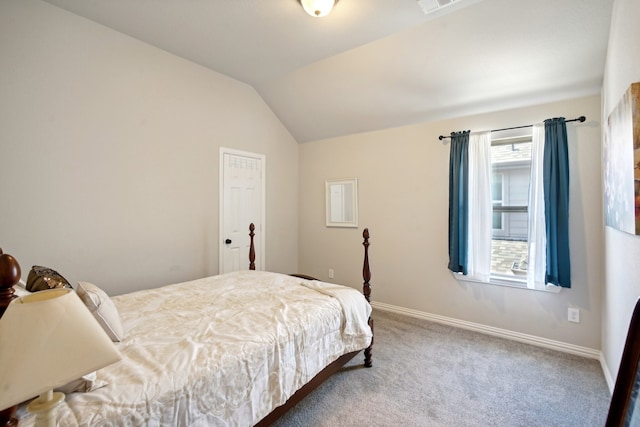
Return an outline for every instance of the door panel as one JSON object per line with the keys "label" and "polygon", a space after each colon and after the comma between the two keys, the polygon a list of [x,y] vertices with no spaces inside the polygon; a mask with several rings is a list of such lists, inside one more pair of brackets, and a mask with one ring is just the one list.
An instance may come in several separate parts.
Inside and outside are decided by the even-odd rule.
{"label": "door panel", "polygon": [[224,273],[248,269],[249,263],[248,259],[250,240],[248,226],[253,222],[256,227],[254,241],[256,248],[256,269],[262,269],[264,256],[263,234],[264,200],[263,194],[264,188],[263,175],[264,156],[221,149],[221,199],[220,232],[221,246],[220,273]]}

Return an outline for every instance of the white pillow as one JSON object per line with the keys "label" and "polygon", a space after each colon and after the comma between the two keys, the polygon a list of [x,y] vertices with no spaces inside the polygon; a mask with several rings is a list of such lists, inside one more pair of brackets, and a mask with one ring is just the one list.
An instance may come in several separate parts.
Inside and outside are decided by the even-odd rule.
{"label": "white pillow", "polygon": [[117,308],[107,294],[94,284],[87,282],[78,282],[77,294],[92,313],[93,315],[111,339],[115,342],[121,341],[123,337],[123,328]]}
{"label": "white pillow", "polygon": [[31,292],[26,290],[25,285],[24,287],[24,282],[20,281],[19,283],[13,286],[14,294],[14,295],[18,297],[22,297],[31,294]]}

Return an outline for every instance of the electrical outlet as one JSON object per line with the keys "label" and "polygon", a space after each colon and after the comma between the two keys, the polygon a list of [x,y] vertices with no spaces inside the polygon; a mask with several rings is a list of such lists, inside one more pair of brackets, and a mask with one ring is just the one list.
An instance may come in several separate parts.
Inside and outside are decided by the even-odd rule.
{"label": "electrical outlet", "polygon": [[333,269],[329,269],[328,276],[331,279],[335,278],[334,277],[334,271]]}
{"label": "electrical outlet", "polygon": [[573,308],[569,307],[568,310],[568,321],[576,323],[578,323],[580,322],[579,317],[579,309],[577,308]]}

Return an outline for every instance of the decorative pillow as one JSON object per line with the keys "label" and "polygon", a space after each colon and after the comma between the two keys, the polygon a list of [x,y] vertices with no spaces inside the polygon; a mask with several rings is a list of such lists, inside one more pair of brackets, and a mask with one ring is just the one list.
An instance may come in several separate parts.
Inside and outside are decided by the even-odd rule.
{"label": "decorative pillow", "polygon": [[107,382],[97,379],[97,375],[96,372],[92,372],[81,377],[76,380],[72,381],[65,385],[57,388],[54,390],[67,394],[75,392],[89,392],[105,386],[107,385]]}
{"label": "decorative pillow", "polygon": [[78,295],[111,339],[115,342],[121,341],[123,337],[123,328],[117,308],[107,294],[97,286],[88,282],[79,282],[77,292]]}
{"label": "decorative pillow", "polygon": [[26,289],[31,292],[35,292],[45,290],[57,288],[72,288],[69,282],[61,275],[56,271],[48,267],[34,265],[30,271],[27,278]]}

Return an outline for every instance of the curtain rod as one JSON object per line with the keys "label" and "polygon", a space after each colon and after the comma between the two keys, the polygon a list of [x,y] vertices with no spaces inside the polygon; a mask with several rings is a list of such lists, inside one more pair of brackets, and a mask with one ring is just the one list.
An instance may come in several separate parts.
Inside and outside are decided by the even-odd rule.
{"label": "curtain rod", "polygon": [[[532,124],[528,125],[526,125],[513,127],[498,129],[490,130],[490,132],[494,132],[510,130],[524,128],[532,127],[534,125]],[[580,121],[578,122],[583,122],[587,119],[584,115],[574,119],[569,120],[565,120],[565,123],[569,122]],[[446,136],[440,135],[438,140],[442,140],[446,138],[450,138],[450,136]]]}

